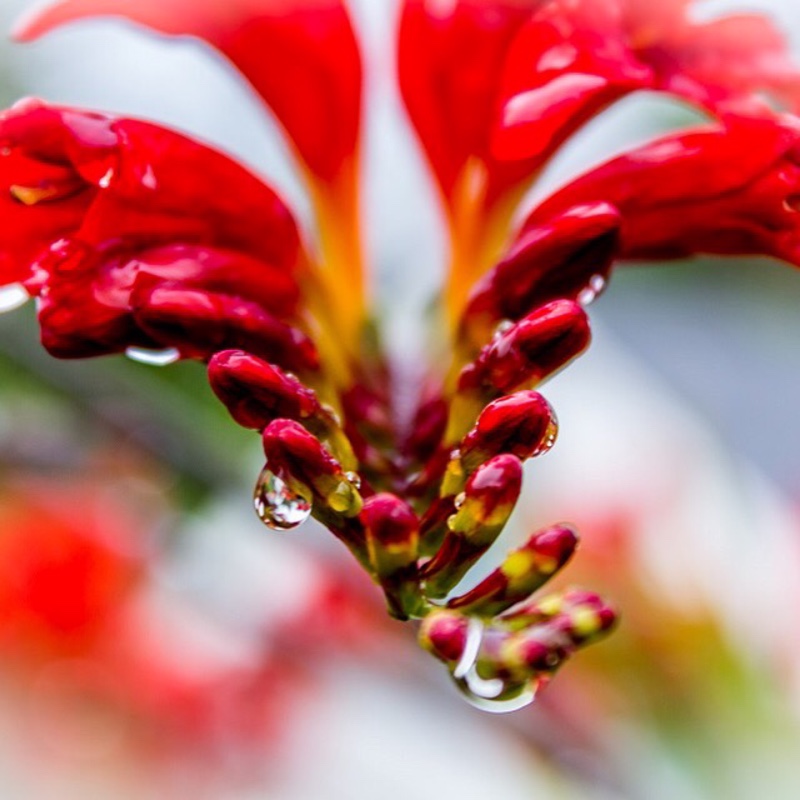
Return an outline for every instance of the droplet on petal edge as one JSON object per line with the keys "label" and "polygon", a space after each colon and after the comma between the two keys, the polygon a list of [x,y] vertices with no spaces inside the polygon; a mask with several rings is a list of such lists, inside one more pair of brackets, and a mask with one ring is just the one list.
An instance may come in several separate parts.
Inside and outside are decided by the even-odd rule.
{"label": "droplet on petal edge", "polygon": [[540,444],[532,454],[532,457],[540,456],[552,450],[557,440],[559,431],[559,423],[555,413],[551,407],[551,416],[544,436]]}
{"label": "droplet on petal edge", "polygon": [[603,292],[606,286],[606,280],[601,274],[596,274],[591,277],[587,286],[578,294],[577,301],[581,306],[586,307],[596,300],[599,295]]}
{"label": "droplet on petal edge", "polygon": [[359,474],[353,471],[349,471],[345,473],[345,478],[349,481],[356,490],[361,490],[361,478]]}
{"label": "droplet on petal edge", "polygon": [[312,508],[312,494],[310,489],[302,484],[296,484],[292,490],[285,481],[266,466],[258,477],[254,493],[254,506],[259,517],[264,524],[275,530],[291,530],[297,527],[310,516]]}
{"label": "droplet on petal edge", "polygon": [[508,319],[504,319],[497,325],[492,335],[492,341],[496,341],[512,328],[514,327],[514,322]]}
{"label": "droplet on petal edge", "polygon": [[102,188],[108,188],[111,184],[111,182],[114,176],[114,169],[110,167],[98,181],[98,186]]}
{"label": "droplet on petal edge", "polygon": [[16,309],[22,306],[30,299],[30,295],[23,285],[19,283],[13,283],[0,288],[0,313],[5,313]]}
{"label": "droplet on petal edge", "polygon": [[156,350],[131,346],[125,350],[125,355],[134,362],[152,366],[166,366],[176,362],[181,358],[180,350],[173,348],[168,348],[160,350]]}
{"label": "droplet on petal edge", "polygon": [[477,672],[477,662],[483,640],[484,626],[480,619],[470,618],[466,641],[461,657],[452,669],[451,676],[455,684],[470,705],[480,710],[491,713],[508,713],[521,709],[534,701],[538,684],[535,680],[512,686],[500,678],[484,679]]}

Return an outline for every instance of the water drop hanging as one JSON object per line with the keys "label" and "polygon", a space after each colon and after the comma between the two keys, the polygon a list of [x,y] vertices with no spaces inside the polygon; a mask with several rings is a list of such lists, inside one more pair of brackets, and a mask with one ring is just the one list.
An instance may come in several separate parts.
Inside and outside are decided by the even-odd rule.
{"label": "water drop hanging", "polygon": [[531,456],[537,456],[542,455],[548,452],[554,447],[559,433],[559,425],[557,417],[551,407],[551,415],[544,435],[539,445]]}
{"label": "water drop hanging", "polygon": [[167,366],[180,360],[181,355],[179,350],[175,348],[168,348],[159,350],[136,347],[131,346],[125,350],[125,355],[130,359],[138,363],[153,366]]}
{"label": "water drop hanging", "polygon": [[0,313],[8,312],[20,307],[30,299],[30,295],[23,285],[19,283],[13,283],[0,288]]}
{"label": "water drop hanging", "polygon": [[577,299],[579,304],[584,307],[590,305],[604,290],[606,286],[606,281],[605,277],[599,274],[595,274],[590,279],[587,286],[582,289],[578,295]]}
{"label": "water drop hanging", "polygon": [[521,683],[509,683],[500,678],[485,679],[479,675],[477,665],[482,645],[485,628],[480,620],[473,618],[469,622],[466,641],[461,657],[451,671],[451,676],[458,689],[469,703],[475,708],[492,713],[508,713],[527,706],[534,701],[539,683],[535,679]]}
{"label": "water drop hanging", "polygon": [[297,527],[310,516],[312,508],[312,494],[310,489],[303,484],[294,481],[291,488],[285,480],[265,466],[258,478],[254,493],[254,506],[259,517],[265,525],[276,530],[291,530]]}

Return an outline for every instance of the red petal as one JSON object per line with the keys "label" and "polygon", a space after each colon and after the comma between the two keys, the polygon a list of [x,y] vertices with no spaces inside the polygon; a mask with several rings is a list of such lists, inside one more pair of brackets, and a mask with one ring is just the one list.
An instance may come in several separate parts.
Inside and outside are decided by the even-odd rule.
{"label": "red petal", "polygon": [[450,197],[460,176],[470,157],[487,157],[492,123],[496,110],[502,69],[509,44],[530,12],[530,6],[513,0],[486,2],[467,0],[438,5],[424,0],[406,0],[403,7],[399,37],[399,80],[404,101],[444,194]]}
{"label": "red petal", "polygon": [[[0,281],[22,280],[41,298],[40,317],[46,346],[61,357],[85,356],[159,343],[130,317],[132,292],[169,282],[185,291],[234,298],[229,302],[257,309],[256,317],[294,315],[300,293],[293,273],[303,258],[297,228],[286,206],[269,188],[229,158],[185,137],[149,124],[25,101],[0,116],[0,194],[11,222],[0,235]],[[241,321],[226,333],[243,330]],[[201,335],[203,353],[209,340]]]}
{"label": "red petal", "polygon": [[768,254],[800,265],[800,216],[797,203],[800,196],[800,126],[791,119],[729,117],[725,128],[713,128],[666,137],[611,161],[572,182],[535,210],[525,225],[531,225],[572,204],[601,198],[614,204],[622,214],[622,256],[626,258],[679,258],[698,252],[721,254]]}
{"label": "red petal", "polygon": [[122,16],[166,34],[196,36],[209,42],[234,63],[277,116],[307,167],[321,179],[331,180],[355,152],[359,135],[362,75],[359,49],[346,7],[341,0],[62,0],[31,14],[15,28],[17,38],[29,41],[59,26],[80,18],[109,15]]}

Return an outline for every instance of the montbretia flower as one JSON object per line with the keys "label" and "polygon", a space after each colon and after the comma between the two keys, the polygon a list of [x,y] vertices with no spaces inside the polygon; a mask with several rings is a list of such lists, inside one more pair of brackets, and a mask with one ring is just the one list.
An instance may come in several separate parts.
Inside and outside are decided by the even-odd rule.
{"label": "montbretia flower", "polygon": [[[587,348],[591,336],[585,306],[604,289],[617,260],[709,254],[768,254],[798,264],[800,177],[800,73],[789,61],[777,31],[760,16],[741,16],[696,23],[686,0],[647,6],[624,0],[405,0],[400,12],[398,53],[400,89],[440,190],[452,246],[434,357],[413,414],[398,406],[391,373],[369,311],[359,214],[362,66],[357,39],[344,0],[140,0],[62,0],[26,18],[16,36],[29,40],[80,17],[120,15],[162,33],[200,37],[229,58],[272,111],[286,135],[310,197],[317,231],[303,230],[279,195],[232,159],[183,135],[150,123],[25,100],[0,117],[0,185],[5,223],[0,234],[0,270],[7,305],[35,295],[44,346],[65,358],[121,353],[156,364],[191,358],[206,364],[212,388],[238,423],[261,434],[266,462],[256,484],[255,509],[270,528],[290,530],[312,515],[342,541],[382,589],[394,618],[420,620],[420,643],[447,665],[458,685],[475,704],[499,711],[523,706],[576,649],[605,635],[616,615],[596,594],[573,588],[539,597],[538,591],[571,559],[579,539],[570,525],[558,523],[535,533],[471,589],[460,586],[502,532],[522,491],[524,463],[552,449],[558,433],[557,415],[536,388]],[[636,90],[656,90],[693,104],[713,118],[706,127],[673,135],[617,158],[567,185],[533,209],[515,232],[511,227],[527,189],[565,140],[611,103]]]}

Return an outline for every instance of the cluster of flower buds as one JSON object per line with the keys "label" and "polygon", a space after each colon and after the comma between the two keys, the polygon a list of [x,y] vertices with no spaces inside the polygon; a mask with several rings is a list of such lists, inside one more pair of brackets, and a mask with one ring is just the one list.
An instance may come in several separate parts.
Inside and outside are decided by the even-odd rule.
{"label": "cluster of flower buds", "polygon": [[[120,353],[156,364],[187,357],[207,363],[212,388],[238,423],[261,433],[266,462],[256,484],[255,507],[267,526],[286,531],[313,515],[345,545],[381,587],[394,618],[420,620],[421,643],[448,665],[459,685],[476,704],[504,710],[525,703],[573,651],[610,630],[615,613],[596,596],[573,588],[540,600],[533,595],[564,566],[577,545],[576,532],[561,524],[535,534],[475,587],[461,594],[459,584],[498,538],[522,490],[523,462],[549,451],[559,431],[555,413],[536,388],[589,346],[586,306],[604,289],[615,263],[642,257],[675,258],[697,253],[766,253],[800,264],[800,126],[796,117],[800,79],[772,25],[752,14],[699,23],[691,19],[688,0],[645,5],[629,0],[405,0],[401,6],[398,49],[400,90],[439,189],[452,244],[437,338],[447,343],[446,367],[426,381],[410,425],[403,424],[367,305],[360,232],[359,187],[362,72],[358,44],[344,0],[199,0],[190,7],[178,0],[60,0],[23,21],[16,35],[27,40],[80,17],[120,14],[161,33],[204,37],[242,72],[285,130],[309,192],[318,231],[313,241],[274,192],[233,160],[182,135],[142,122],[25,100],[0,116],[0,271],[6,307],[34,295],[45,348],[63,358]],[[612,102],[640,89],[667,93],[698,105],[714,119],[703,129],[670,136],[600,166],[538,204],[515,232],[512,223],[528,187],[566,139]],[[762,99],[765,93],[787,110],[777,113]]]}

